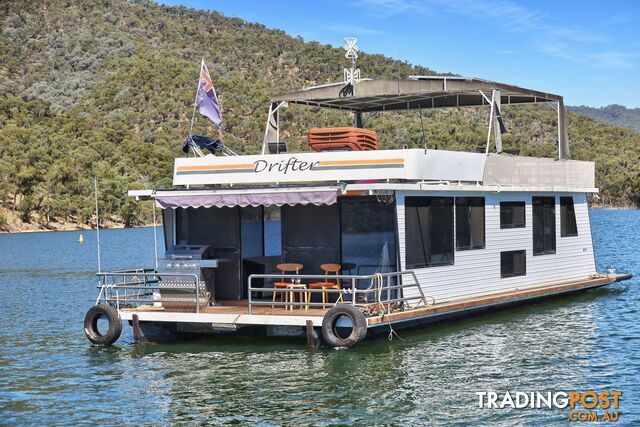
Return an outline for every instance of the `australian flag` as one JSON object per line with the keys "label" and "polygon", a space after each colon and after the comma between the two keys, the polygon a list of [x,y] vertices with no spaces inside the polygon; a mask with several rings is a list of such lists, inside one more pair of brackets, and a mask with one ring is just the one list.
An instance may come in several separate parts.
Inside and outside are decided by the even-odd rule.
{"label": "australian flag", "polygon": [[203,59],[201,64],[200,81],[196,98],[196,105],[200,113],[212,120],[218,129],[220,129],[221,123],[221,109],[217,97],[214,86],[206,66]]}

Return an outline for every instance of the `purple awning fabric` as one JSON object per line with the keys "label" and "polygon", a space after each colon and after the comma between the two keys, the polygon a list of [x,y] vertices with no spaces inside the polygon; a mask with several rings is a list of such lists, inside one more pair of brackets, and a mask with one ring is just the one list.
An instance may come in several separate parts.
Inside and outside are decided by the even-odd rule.
{"label": "purple awning fabric", "polygon": [[157,206],[163,209],[169,208],[173,209],[180,208],[217,207],[250,206],[264,206],[277,205],[275,206],[303,204],[328,205],[336,203],[337,199],[337,191],[320,191],[288,192],[257,193],[215,194],[205,195],[156,196],[156,200]]}

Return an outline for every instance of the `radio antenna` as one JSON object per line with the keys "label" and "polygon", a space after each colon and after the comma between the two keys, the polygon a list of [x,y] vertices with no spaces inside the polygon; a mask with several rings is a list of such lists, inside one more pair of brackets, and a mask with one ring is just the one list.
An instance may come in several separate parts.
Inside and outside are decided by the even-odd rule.
{"label": "radio antenna", "polygon": [[100,236],[100,230],[99,215],[98,194],[97,179],[98,178],[94,177],[94,190],[95,200],[96,222],[96,226],[97,248],[98,272],[101,273],[101,259]]}

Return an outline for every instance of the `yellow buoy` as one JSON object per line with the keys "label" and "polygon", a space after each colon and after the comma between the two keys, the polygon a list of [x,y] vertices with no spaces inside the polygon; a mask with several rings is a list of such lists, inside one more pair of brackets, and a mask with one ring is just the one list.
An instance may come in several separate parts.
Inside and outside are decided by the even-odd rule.
{"label": "yellow buoy", "polygon": [[81,233],[78,240],[79,243],[84,243],[84,238],[82,233]]}

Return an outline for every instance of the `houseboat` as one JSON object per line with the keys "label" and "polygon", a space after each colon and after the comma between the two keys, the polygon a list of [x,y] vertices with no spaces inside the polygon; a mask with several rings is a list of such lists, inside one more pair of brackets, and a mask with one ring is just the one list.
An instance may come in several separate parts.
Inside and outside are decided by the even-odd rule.
{"label": "houseboat", "polygon": [[[587,199],[596,192],[593,162],[571,160],[562,96],[475,78],[414,76],[404,80],[351,79],[347,82],[319,86],[276,97],[270,101],[261,155],[204,154],[205,146],[215,152],[221,145],[186,143],[196,154],[175,159],[172,189],[129,191],[136,200],[152,200],[161,213],[164,230],[164,253],[156,254],[156,266],[125,271],[99,272],[99,296],[85,317],[85,334],[94,344],[111,344],[119,338],[123,320],[132,325],[136,340],[209,333],[283,335],[299,334],[314,345],[320,342],[333,347],[350,347],[370,336],[560,295],[595,288],[630,278],[628,274],[596,271]],[[489,115],[487,139],[480,152],[461,152],[420,148],[383,150],[375,132],[364,128],[365,120],[388,111],[412,110],[416,115],[429,108],[484,107]],[[499,111],[504,105],[543,104],[558,111],[557,158],[535,158],[502,153],[501,141],[504,125]],[[292,152],[280,135],[280,111],[304,105],[353,113],[353,127],[308,129],[308,151]],[[97,321],[106,316],[109,328],[101,332]]]}

